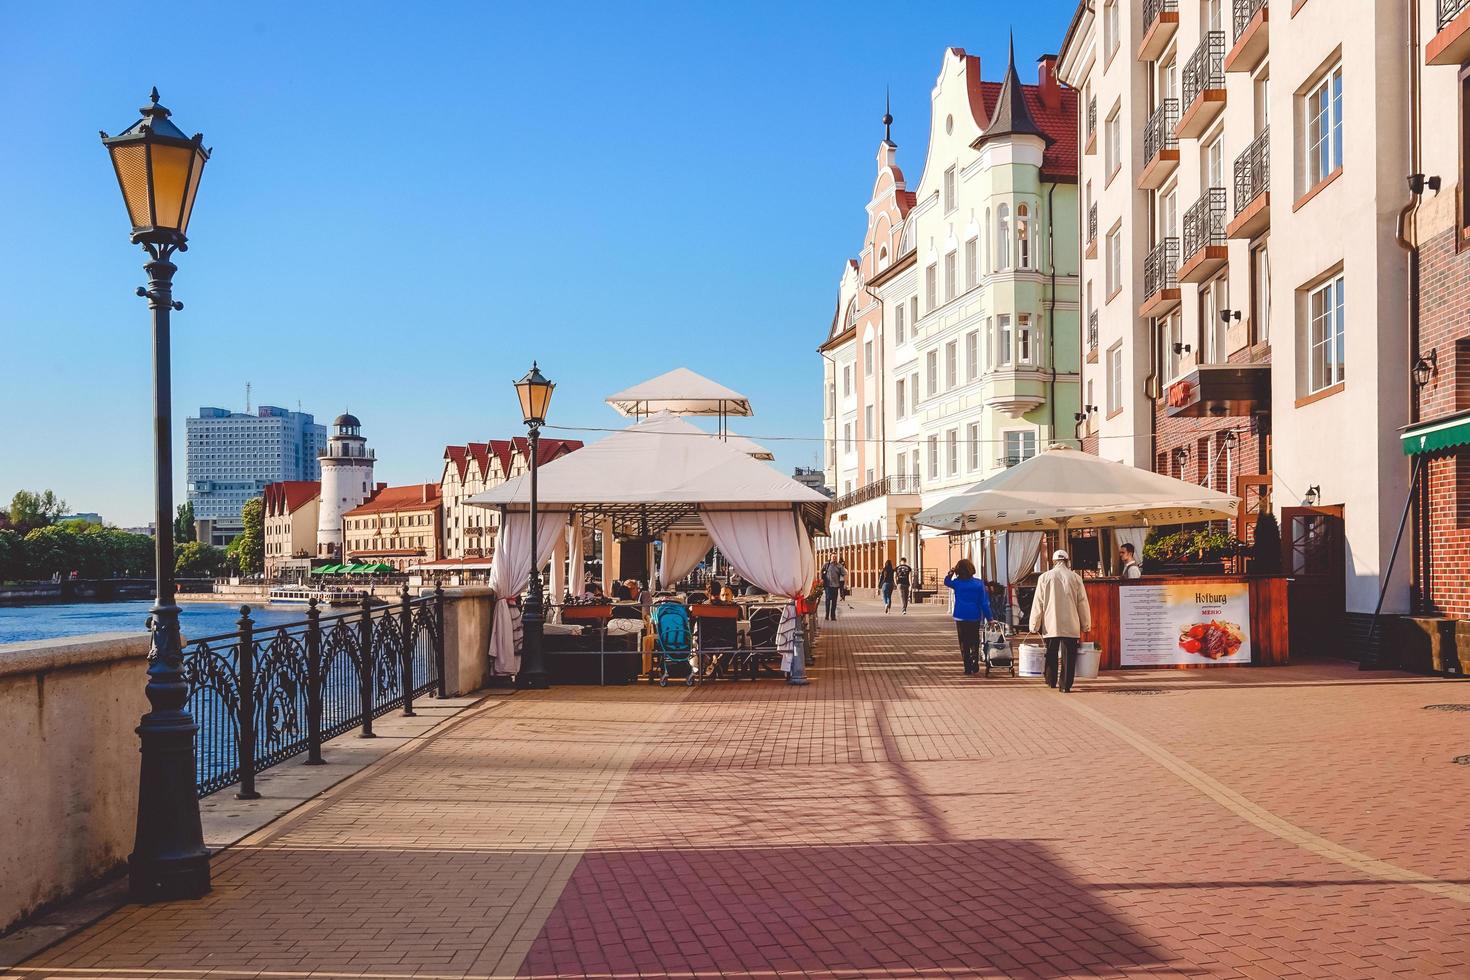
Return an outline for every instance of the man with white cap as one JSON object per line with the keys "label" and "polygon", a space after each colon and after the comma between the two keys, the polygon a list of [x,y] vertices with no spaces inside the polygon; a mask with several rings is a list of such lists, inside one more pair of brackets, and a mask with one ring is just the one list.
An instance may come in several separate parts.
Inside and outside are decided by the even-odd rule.
{"label": "man with white cap", "polygon": [[1083,580],[1070,568],[1069,555],[1065,550],[1059,549],[1052,554],[1052,567],[1039,577],[1031,609],[1030,629],[1044,637],[1046,646],[1045,675],[1048,686],[1057,687],[1064,693],[1071,692],[1079,641],[1082,634],[1091,628],[1090,609]]}

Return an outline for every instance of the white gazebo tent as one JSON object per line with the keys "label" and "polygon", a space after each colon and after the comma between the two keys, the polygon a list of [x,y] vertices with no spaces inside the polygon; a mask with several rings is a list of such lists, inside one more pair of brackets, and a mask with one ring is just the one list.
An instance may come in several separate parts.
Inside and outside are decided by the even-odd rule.
{"label": "white gazebo tent", "polygon": [[[742,576],[775,596],[805,596],[817,574],[811,536],[825,532],[828,498],[690,423],[664,411],[539,468],[537,564],[544,563],[569,525],[596,523],[608,534],[644,538],[661,536],[665,544],[660,576],[665,583],[679,580],[702,558],[712,541]],[[468,499],[467,503],[501,509],[501,534],[489,581],[499,597],[517,596],[528,583],[532,549],[529,537],[529,476],[518,477]],[[509,610],[503,599],[496,604],[491,653],[500,671],[513,674],[519,665],[513,646]]]}
{"label": "white gazebo tent", "polygon": [[754,459],[767,462],[774,461],[774,454],[769,450],[746,437],[733,434],[728,434],[725,438],[725,443],[732,448],[737,449]]}
{"label": "white gazebo tent", "polygon": [[719,419],[719,430],[722,435],[728,433],[728,417],[748,417],[754,414],[748,398],[744,395],[686,368],[680,367],[607,397],[606,401],[620,414],[635,418],[646,418],[660,412],[668,412],[677,416],[711,416]]}
{"label": "white gazebo tent", "polygon": [[1080,528],[1113,528],[1140,550],[1147,527],[1163,524],[1181,524],[1234,518],[1239,501],[1229,494],[1054,444],[1037,455],[917,514],[916,523],[953,533],[1007,531],[1003,568],[1005,584],[1013,584],[1031,570],[1039,557],[1044,531],[1066,532]]}

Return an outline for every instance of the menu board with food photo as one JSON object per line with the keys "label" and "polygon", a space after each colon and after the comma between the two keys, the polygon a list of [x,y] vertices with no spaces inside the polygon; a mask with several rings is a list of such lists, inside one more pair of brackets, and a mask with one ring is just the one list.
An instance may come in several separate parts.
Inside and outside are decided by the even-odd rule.
{"label": "menu board with food photo", "polygon": [[1249,586],[1245,581],[1128,586],[1119,589],[1121,666],[1155,666],[1251,664]]}

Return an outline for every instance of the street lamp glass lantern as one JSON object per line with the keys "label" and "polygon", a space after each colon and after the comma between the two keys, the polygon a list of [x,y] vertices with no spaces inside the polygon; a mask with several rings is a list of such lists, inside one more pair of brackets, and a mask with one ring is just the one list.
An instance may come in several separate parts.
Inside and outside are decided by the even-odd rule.
{"label": "street lamp glass lantern", "polygon": [[170,119],[170,111],[158,103],[158,93],[155,87],[150,94],[150,104],[140,109],[141,118],[116,136],[100,135],[112,161],[132,226],[132,238],[136,242],[184,248],[189,221],[203,170],[211,152],[202,145],[202,133],[188,137]]}
{"label": "street lamp glass lantern", "polygon": [[555,385],[541,374],[535,362],[533,367],[516,385],[524,420],[527,425],[541,426],[545,423],[551,398]]}

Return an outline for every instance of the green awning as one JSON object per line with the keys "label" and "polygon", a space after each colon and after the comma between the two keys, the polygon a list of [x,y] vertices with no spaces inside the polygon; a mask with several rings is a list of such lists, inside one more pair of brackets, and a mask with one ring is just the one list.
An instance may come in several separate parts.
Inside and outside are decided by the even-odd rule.
{"label": "green awning", "polygon": [[1401,442],[1405,455],[1425,454],[1460,446],[1470,445],[1470,412],[1462,412],[1453,416],[1409,427],[1401,435]]}
{"label": "green awning", "polygon": [[339,569],[339,566],[335,564],[328,564],[311,570],[311,574],[319,575],[328,574],[335,572]]}

